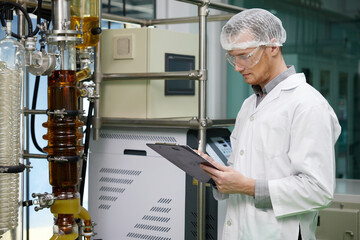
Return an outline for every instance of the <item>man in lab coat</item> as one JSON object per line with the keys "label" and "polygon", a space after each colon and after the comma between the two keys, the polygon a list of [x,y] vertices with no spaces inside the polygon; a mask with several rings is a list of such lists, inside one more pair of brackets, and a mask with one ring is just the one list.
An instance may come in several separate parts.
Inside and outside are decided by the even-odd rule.
{"label": "man in lab coat", "polygon": [[[296,73],[294,66],[287,66],[284,61],[281,48],[286,39],[286,33],[280,20],[268,11],[261,9],[248,9],[232,17],[223,28],[220,39],[222,46],[227,52],[227,59],[244,78],[245,82],[252,85],[255,93],[245,100],[238,114],[231,138],[233,152],[228,161],[229,167],[214,163],[221,171],[204,165],[201,166],[215,181],[214,197],[218,199],[227,199],[227,209],[222,240],[315,240],[318,210],[328,206],[332,202],[335,186],[335,160],[334,145],[340,133],[340,127],[334,111],[321,94],[308,84],[303,73]],[[206,158],[211,159],[208,155],[202,154]]]}

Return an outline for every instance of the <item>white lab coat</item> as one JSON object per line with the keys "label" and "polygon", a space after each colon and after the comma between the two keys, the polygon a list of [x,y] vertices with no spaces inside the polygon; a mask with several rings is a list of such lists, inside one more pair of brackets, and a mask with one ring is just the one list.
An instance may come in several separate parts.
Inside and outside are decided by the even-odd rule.
{"label": "white lab coat", "polygon": [[315,234],[318,210],[327,206],[332,202],[335,185],[335,166],[334,145],[340,133],[340,126],[333,110],[326,100],[312,87],[306,83],[304,74],[294,74],[278,84],[263,100],[256,108],[256,98],[255,94],[245,100],[238,114],[235,127],[231,137],[233,152],[229,159],[229,165],[246,176],[255,179],[268,179],[269,189],[273,209],[259,209],[254,207],[254,197],[240,194],[221,194],[215,190],[214,195],[216,199],[227,198],[227,209],[222,240],[297,240],[300,226],[303,240],[315,240]]}

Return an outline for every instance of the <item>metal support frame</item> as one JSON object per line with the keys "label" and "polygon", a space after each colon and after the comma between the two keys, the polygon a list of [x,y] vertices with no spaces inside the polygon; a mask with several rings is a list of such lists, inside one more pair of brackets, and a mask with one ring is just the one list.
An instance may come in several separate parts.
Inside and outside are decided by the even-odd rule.
{"label": "metal support frame", "polygon": [[[20,135],[21,139],[20,148],[20,154],[24,153],[25,149],[28,149],[28,134],[26,134],[27,141],[25,141],[25,118],[23,113],[21,113],[21,118]],[[26,190],[24,190],[24,185],[25,177],[28,184],[29,178],[29,170],[27,169],[24,178],[24,173],[20,174],[19,182],[20,181],[19,187],[21,188],[20,193],[21,195],[20,200],[23,201],[24,193],[26,194],[26,198],[28,198],[29,190],[29,186],[26,187]],[[19,36],[26,36],[26,26],[25,24],[26,20],[24,15],[21,11],[17,11],[18,21],[18,26],[17,24],[18,32]],[[20,206],[19,213],[19,222],[21,222],[17,228],[20,228],[19,235],[18,237],[14,229],[11,234],[13,235],[14,239],[18,238],[23,239],[23,225],[24,209]],[[25,84],[29,84],[27,80],[26,82],[24,77],[22,84],[21,97],[22,101],[21,105],[23,109],[25,106],[25,95],[28,96],[28,91],[26,92],[25,88]],[[25,215],[27,219],[26,226],[26,231],[28,236],[29,226],[29,208],[26,208]],[[21,0],[17,2],[23,7],[26,8],[26,2]],[[28,166],[30,162],[27,160],[25,164]],[[20,164],[25,162],[21,156],[23,162],[20,162]],[[25,78],[27,75],[26,70],[25,72]],[[24,44],[23,40],[21,43]],[[26,100],[26,105],[28,102]]]}
{"label": "metal support frame", "polygon": [[[199,82],[199,122],[200,120],[199,129],[199,136],[198,134],[199,143],[198,150],[202,152],[206,152],[206,132],[207,128],[206,113],[206,95],[207,73],[207,43],[206,39],[207,31],[207,17],[209,12],[208,7],[210,3],[209,0],[203,0],[201,6],[200,4],[198,8],[199,22],[199,47],[200,51],[199,56],[199,66],[200,70],[203,74]],[[205,209],[206,203],[205,199],[206,195],[206,183],[198,182],[197,197],[197,240],[205,240],[205,233],[206,211]]]}

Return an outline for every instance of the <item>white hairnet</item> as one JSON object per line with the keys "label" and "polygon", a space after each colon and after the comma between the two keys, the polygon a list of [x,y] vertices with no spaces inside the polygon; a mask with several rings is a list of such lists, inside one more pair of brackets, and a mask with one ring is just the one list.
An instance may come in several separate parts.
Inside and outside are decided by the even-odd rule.
{"label": "white hairnet", "polygon": [[267,10],[255,8],[245,10],[233,16],[223,27],[220,37],[220,41],[223,48],[228,51],[236,49],[244,49],[252,47],[256,47],[261,45],[272,46],[281,46],[286,40],[286,32],[282,25],[281,20]]}

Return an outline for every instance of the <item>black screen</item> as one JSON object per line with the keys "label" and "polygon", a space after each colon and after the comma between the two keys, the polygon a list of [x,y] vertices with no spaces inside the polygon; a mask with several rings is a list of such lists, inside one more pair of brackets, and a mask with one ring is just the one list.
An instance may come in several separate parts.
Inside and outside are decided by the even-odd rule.
{"label": "black screen", "polygon": [[[165,53],[165,72],[182,71],[186,71],[195,70],[195,56],[173,54]],[[195,95],[195,80],[189,80],[183,79],[185,80],[165,80],[165,95]]]}

